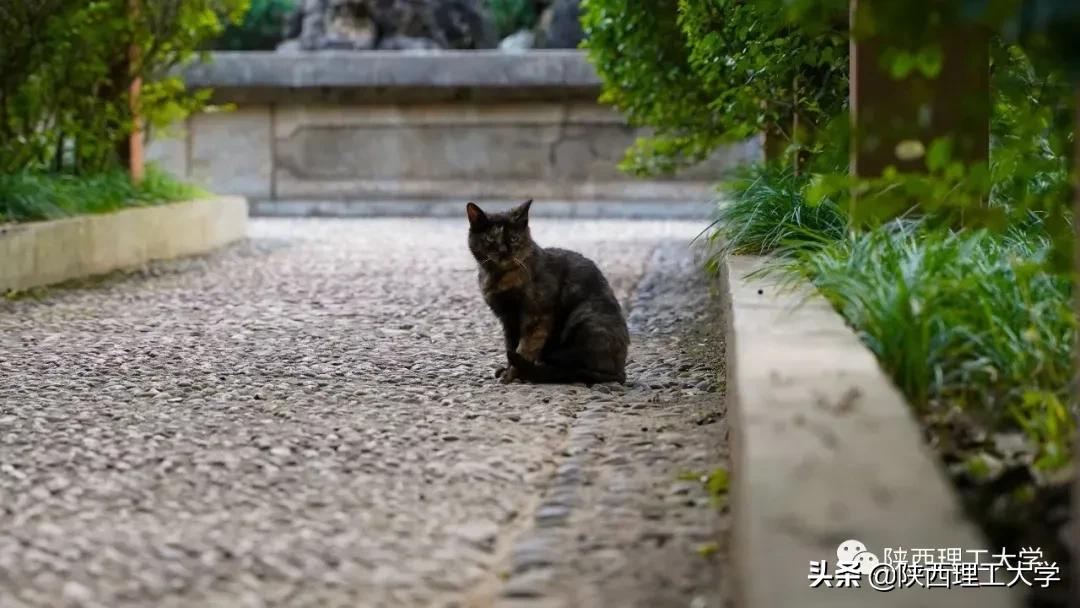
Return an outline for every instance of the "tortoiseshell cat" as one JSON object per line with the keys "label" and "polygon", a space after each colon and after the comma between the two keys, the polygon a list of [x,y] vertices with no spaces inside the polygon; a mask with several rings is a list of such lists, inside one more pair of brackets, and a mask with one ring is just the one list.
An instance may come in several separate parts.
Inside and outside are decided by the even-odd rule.
{"label": "tortoiseshell cat", "polygon": [[474,203],[468,203],[466,210],[470,224],[469,247],[479,266],[479,284],[485,300],[502,324],[509,366],[496,373],[505,384],[518,379],[539,383],[584,383],[624,382],[629,334],[620,306],[604,276],[593,262],[576,252],[553,248],[541,248],[531,238],[528,222],[530,200],[506,213],[486,213]]}

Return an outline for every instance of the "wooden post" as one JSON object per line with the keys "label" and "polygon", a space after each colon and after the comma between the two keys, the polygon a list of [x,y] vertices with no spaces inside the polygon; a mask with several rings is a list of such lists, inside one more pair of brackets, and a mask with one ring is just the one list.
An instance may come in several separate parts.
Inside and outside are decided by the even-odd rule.
{"label": "wooden post", "polygon": [[764,134],[764,140],[763,144],[765,161],[771,163],[779,160],[788,146],[788,142],[785,136],[776,125],[770,123],[766,128]]}
{"label": "wooden post", "polygon": [[[770,121],[765,124],[763,135],[763,145],[764,161],[767,163],[773,163],[779,160],[788,146],[787,138],[777,123]],[[760,101],[760,108],[763,113],[768,112],[769,108],[769,103],[765,101]]]}
{"label": "wooden post", "polygon": [[[131,180],[136,184],[142,181],[145,175],[144,147],[144,125],[140,109],[140,102],[142,79],[134,73],[129,92],[129,100],[132,117],[132,131],[129,138],[129,150],[128,161]],[[139,50],[137,41],[133,40],[129,52],[129,66],[132,71],[138,66],[139,58]],[[134,27],[139,17],[139,0],[130,0],[130,16]]]}
{"label": "wooden post", "polygon": [[[952,24],[941,26],[931,37],[940,47],[942,54],[941,68],[936,78],[929,78],[916,71],[898,80],[882,66],[883,55],[891,49],[905,49],[899,40],[891,38],[887,27],[880,27],[872,36],[852,35],[850,52],[850,102],[852,123],[851,170],[856,177],[867,178],[878,177],[890,165],[904,172],[926,172],[925,157],[919,154],[898,153],[901,142],[918,142],[925,151],[936,138],[949,137],[952,141],[952,159],[970,163],[987,163],[989,152],[990,99],[989,88],[989,33],[978,26]],[[891,0],[851,0],[851,19],[853,32],[857,24],[872,21],[876,7],[886,7]],[[932,3],[928,0],[911,0],[926,5],[929,13]]]}

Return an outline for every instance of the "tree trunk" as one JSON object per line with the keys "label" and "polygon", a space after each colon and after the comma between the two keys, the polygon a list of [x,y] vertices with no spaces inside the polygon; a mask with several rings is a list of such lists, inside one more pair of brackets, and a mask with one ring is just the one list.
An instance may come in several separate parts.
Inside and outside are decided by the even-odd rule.
{"label": "tree trunk", "polygon": [[769,163],[775,162],[781,159],[788,146],[788,140],[784,133],[774,124],[769,124],[766,128],[764,135],[764,151],[765,161]]}
{"label": "tree trunk", "polygon": [[[975,24],[951,23],[936,25],[933,34],[941,43],[941,63],[937,74],[932,77],[914,70],[898,80],[882,64],[882,57],[892,49],[905,49],[907,42],[884,29],[871,36],[851,36],[850,51],[850,100],[852,133],[851,172],[860,178],[877,178],[890,166],[903,172],[918,173],[927,171],[925,152],[935,139],[948,138],[951,142],[952,160],[960,161],[969,166],[988,163],[990,116],[989,64],[989,32]],[[886,7],[895,0],[851,0],[851,23],[875,20],[877,7]],[[929,0],[909,0],[925,5],[929,14],[933,3]],[[879,218],[872,208],[858,216]]]}
{"label": "tree trunk", "polygon": [[64,168],[64,149],[65,137],[62,131],[58,136],[54,153],[54,171],[59,174],[63,172]]}
{"label": "tree trunk", "polygon": [[[130,60],[126,57],[122,57],[111,65],[109,81],[102,87],[99,95],[105,103],[109,103],[113,100],[121,100],[125,92],[130,92]],[[131,155],[130,137],[122,132],[115,132],[110,129],[108,136],[114,150],[116,161],[120,167],[126,169],[130,167]],[[110,158],[95,159],[95,165],[110,166]],[[92,170],[101,170],[104,166],[96,166]]]}
{"label": "tree trunk", "polygon": [[[128,167],[132,181],[137,184],[144,178],[145,170],[143,145],[144,133],[144,127],[140,109],[140,100],[142,81],[138,75],[134,74],[129,91],[129,99],[132,122],[132,130],[128,143]],[[139,64],[139,51],[137,40],[133,40],[129,52],[129,69],[134,70]],[[139,0],[130,0],[130,11],[133,24],[138,21],[139,7]]]}

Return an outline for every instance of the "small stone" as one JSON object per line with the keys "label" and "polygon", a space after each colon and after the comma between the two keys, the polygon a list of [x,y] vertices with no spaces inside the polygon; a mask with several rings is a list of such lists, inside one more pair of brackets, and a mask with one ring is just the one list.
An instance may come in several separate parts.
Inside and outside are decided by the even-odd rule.
{"label": "small stone", "polygon": [[532,536],[518,543],[514,548],[512,560],[514,573],[519,574],[533,569],[546,567],[555,563],[555,558],[551,543],[544,536]]}
{"label": "small stone", "polygon": [[526,30],[521,30],[502,39],[498,46],[499,50],[510,52],[519,52],[528,50],[533,48],[535,44],[535,35],[532,31]]}
{"label": "small stone", "polygon": [[564,505],[550,504],[538,509],[536,515],[537,524],[541,526],[555,525],[565,520],[569,515],[570,509]]}
{"label": "small stone", "polygon": [[487,520],[478,520],[452,527],[451,532],[477,548],[489,552],[493,550],[497,539],[498,527],[495,523]]}
{"label": "small stone", "polygon": [[679,482],[672,485],[669,491],[669,495],[678,496],[687,495],[698,486],[687,482]]}
{"label": "small stone", "polygon": [[525,599],[541,598],[551,590],[554,576],[550,568],[543,567],[531,569],[519,575],[512,576],[503,589],[503,596],[508,598]]}
{"label": "small stone", "polygon": [[63,597],[68,600],[79,603],[86,603],[92,600],[93,594],[89,588],[76,581],[68,581],[63,584],[62,593]]}

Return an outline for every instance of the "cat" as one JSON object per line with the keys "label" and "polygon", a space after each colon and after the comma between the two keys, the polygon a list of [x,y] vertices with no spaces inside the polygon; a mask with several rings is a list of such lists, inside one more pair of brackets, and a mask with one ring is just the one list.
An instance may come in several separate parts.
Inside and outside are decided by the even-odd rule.
{"label": "cat", "polygon": [[594,263],[579,253],[558,248],[542,248],[532,240],[529,227],[530,200],[506,213],[486,213],[473,202],[466,205],[469,226],[468,246],[479,267],[479,285],[485,301],[501,322],[508,365],[495,374],[504,384],[518,380],[536,383],[583,383],[626,382],[625,367],[630,339],[627,325],[618,301],[604,276]]}

